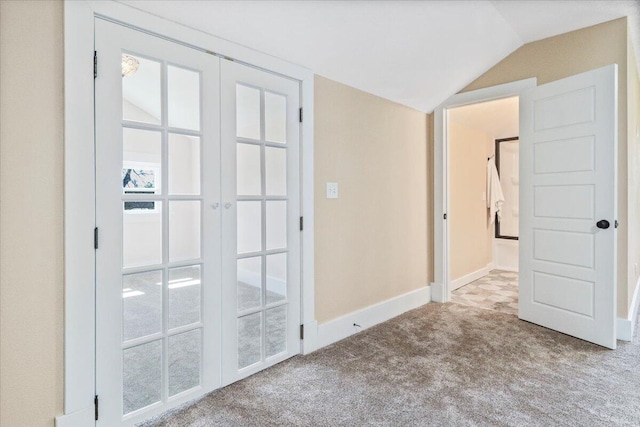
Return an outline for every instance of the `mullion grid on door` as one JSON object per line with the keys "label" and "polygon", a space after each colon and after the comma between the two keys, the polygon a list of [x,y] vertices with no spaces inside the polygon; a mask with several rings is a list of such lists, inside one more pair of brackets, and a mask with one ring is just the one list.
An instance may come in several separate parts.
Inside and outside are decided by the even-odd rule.
{"label": "mullion grid on door", "polygon": [[[190,392],[193,388],[182,391],[173,396],[169,396],[169,338],[184,333],[194,330],[199,330],[200,343],[199,347],[199,383],[197,387],[202,385],[202,342],[204,325],[202,319],[204,300],[202,296],[206,273],[204,269],[202,227],[203,213],[202,166],[202,148],[203,140],[202,125],[198,131],[168,126],[168,61],[159,61],[161,65],[161,121],[160,125],[122,120],[122,127],[134,129],[161,132],[161,151],[160,168],[161,194],[145,195],[122,194],[122,201],[149,200],[162,201],[162,263],[121,269],[122,275],[141,273],[154,270],[162,270],[162,330],[158,333],[122,342],[122,351],[156,341],[161,341],[162,352],[161,357],[161,392],[160,401],[123,415],[123,419],[128,419],[136,416],[141,412],[166,402],[177,398],[186,393]],[[198,137],[199,142],[200,182],[200,190],[198,194],[190,195],[169,195],[169,134]],[[171,261],[169,251],[169,215],[170,201],[199,201],[200,213],[200,256],[196,259]],[[199,308],[200,318],[198,322],[171,328],[169,324],[169,271],[173,269],[187,266],[200,266],[200,304]],[[202,116],[202,96],[200,96],[199,112]],[[200,72],[200,90],[202,90],[202,75]]]}
{"label": "mullion grid on door", "polygon": [[[204,326],[203,322],[204,304],[203,292],[207,272],[204,264],[203,241],[204,199],[202,158],[204,137],[203,132],[203,98],[202,94],[203,84],[201,71],[165,61],[163,65],[163,94],[162,98],[163,116],[163,164],[166,169],[165,180],[166,190],[164,194],[167,200],[165,213],[166,219],[163,232],[166,237],[163,243],[163,254],[166,272],[163,284],[164,289],[163,296],[165,297],[163,310],[164,334],[163,357],[163,394],[164,402],[176,399],[203,384],[203,336]],[[199,130],[193,130],[173,127],[169,127],[168,70],[169,65],[198,73],[199,77],[199,95],[198,100]],[[198,266],[200,270],[199,305],[199,322],[170,328],[169,321],[169,271],[178,267]],[[182,195],[169,193],[169,134],[198,137],[199,147],[198,154],[199,168],[199,192],[195,194]],[[171,201],[199,201],[199,258],[171,262],[170,256],[169,223],[169,209]],[[199,330],[199,362],[198,385],[189,389],[183,390],[171,397],[169,387],[169,338],[194,330]]]}
{"label": "mullion grid on door", "polygon": [[[267,304],[267,256],[289,252],[287,248],[267,249],[267,224],[266,217],[268,201],[288,201],[288,193],[284,196],[268,196],[266,186],[266,148],[270,147],[287,150],[287,144],[266,141],[266,118],[265,89],[243,83],[242,85],[258,89],[260,94],[260,141],[236,136],[236,144],[244,144],[260,146],[260,178],[261,194],[257,196],[237,196],[237,201],[252,201],[261,203],[261,251],[245,253],[235,255],[237,260],[251,258],[260,256],[261,262],[261,305],[237,312],[237,319],[257,314],[261,315],[260,352],[261,350],[260,360],[247,366],[237,369],[241,371],[249,370],[259,363],[264,363],[267,358],[266,350],[267,330],[267,311],[288,304],[288,294],[283,300]],[[287,236],[289,232],[288,218],[285,222]],[[286,321],[284,327],[288,328]],[[285,169],[289,164],[285,163]],[[288,242],[288,237],[284,240]],[[288,217],[288,208],[286,212]]]}

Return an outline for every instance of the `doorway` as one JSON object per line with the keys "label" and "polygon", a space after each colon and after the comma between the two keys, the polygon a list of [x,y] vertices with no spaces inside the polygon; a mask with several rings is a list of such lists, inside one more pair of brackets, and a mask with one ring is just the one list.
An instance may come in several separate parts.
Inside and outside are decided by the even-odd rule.
{"label": "doorway", "polygon": [[96,394],[100,400],[99,426],[130,426],[174,406],[269,367],[300,352],[300,129],[300,83],[101,19],[96,19],[96,51],[100,61],[95,82],[96,111]]}
{"label": "doorway", "polygon": [[453,96],[435,111],[435,183],[434,187],[435,199],[435,281],[432,294],[435,301],[448,303],[451,299],[451,222],[448,217],[451,206],[451,170],[458,166],[450,163],[449,130],[449,113],[454,107],[519,95],[519,249],[518,318],[613,349],[616,349],[616,302],[617,280],[616,270],[617,210],[617,64],[604,67],[537,86],[535,78]]}
{"label": "doorway", "polygon": [[518,225],[519,191],[519,96],[470,104],[449,109],[447,127],[449,154],[449,161],[457,166],[449,171],[449,206],[448,219],[450,226],[450,262],[449,266],[451,301],[459,303],[517,315],[518,311]]}

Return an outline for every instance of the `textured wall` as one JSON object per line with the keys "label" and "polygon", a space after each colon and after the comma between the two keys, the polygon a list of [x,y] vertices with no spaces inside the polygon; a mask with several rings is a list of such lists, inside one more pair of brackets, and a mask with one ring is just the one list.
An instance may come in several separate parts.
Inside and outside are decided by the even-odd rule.
{"label": "textured wall", "polygon": [[[431,268],[427,248],[431,236],[427,233],[429,179],[427,175],[427,115],[316,75],[315,88],[315,257],[316,317],[320,323],[427,285]],[[327,200],[325,188],[326,182],[339,182],[339,199]]]}
{"label": "textured wall", "polygon": [[618,85],[619,142],[618,147],[618,218],[620,225],[618,232],[618,294],[617,311],[619,317],[626,317],[628,310],[628,294],[630,285],[628,274],[628,252],[630,225],[628,218],[627,155],[627,19],[623,18],[527,44],[517,50],[466,87],[462,92],[493,86],[533,77],[537,78],[538,84],[542,84],[615,63],[619,66]]}
{"label": "textured wall", "polygon": [[456,110],[452,109],[449,114],[450,119],[448,132],[449,138],[449,161],[452,166],[449,172],[449,203],[448,218],[450,230],[450,268],[451,280],[455,280],[486,267],[493,259],[493,226],[490,225],[486,199],[481,196],[486,192],[487,158],[494,154],[494,138],[480,130],[455,121]]}
{"label": "textured wall", "polygon": [[62,412],[63,394],[63,6],[62,1],[0,1],[0,10],[0,242],[0,425],[8,427],[29,427],[54,426],[54,416]]}

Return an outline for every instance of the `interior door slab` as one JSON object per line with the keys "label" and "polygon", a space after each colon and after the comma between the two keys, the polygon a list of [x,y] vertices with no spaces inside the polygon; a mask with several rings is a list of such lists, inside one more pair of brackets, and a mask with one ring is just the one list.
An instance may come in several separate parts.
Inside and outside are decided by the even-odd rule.
{"label": "interior door slab", "polygon": [[521,162],[520,169],[520,247],[519,318],[610,348],[616,348],[616,267],[617,157],[617,68],[616,64],[536,87],[525,92],[520,97]]}

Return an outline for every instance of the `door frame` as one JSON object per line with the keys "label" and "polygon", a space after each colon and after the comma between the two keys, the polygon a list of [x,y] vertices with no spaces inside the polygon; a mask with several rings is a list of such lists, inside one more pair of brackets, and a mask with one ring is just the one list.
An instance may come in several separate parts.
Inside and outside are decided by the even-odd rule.
{"label": "door frame", "polygon": [[449,143],[447,130],[448,126],[448,111],[452,108],[515,96],[519,96],[524,90],[538,86],[536,77],[513,82],[454,95],[437,107],[434,112],[434,281],[431,285],[432,301],[444,303],[451,300],[450,253],[450,246],[449,241],[450,231],[449,222],[444,217],[449,211]]}
{"label": "door frame", "polygon": [[[64,312],[64,414],[56,417],[56,427],[82,427],[95,426],[95,404],[95,256],[94,241],[95,217],[95,141],[93,57],[94,53],[94,22],[97,17],[111,21],[214,55],[231,58],[238,62],[299,81],[304,120],[300,127],[301,214],[304,218],[304,229],[301,234],[301,323],[304,327],[304,339],[301,343],[301,354],[307,354],[317,349],[317,324],[314,307],[314,266],[313,117],[314,75],[312,70],[158,17],[120,3],[89,0],[64,0],[64,115],[64,161],[65,165],[64,212],[65,301]],[[89,177],[85,180],[77,180],[77,176]]]}

